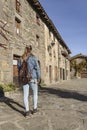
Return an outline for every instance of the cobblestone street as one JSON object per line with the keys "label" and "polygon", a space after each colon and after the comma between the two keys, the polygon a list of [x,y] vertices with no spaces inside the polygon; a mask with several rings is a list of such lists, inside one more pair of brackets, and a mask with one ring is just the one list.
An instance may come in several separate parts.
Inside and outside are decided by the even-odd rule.
{"label": "cobblestone street", "polygon": [[[0,98],[0,130],[87,130],[87,79],[75,79],[67,81],[66,81],[48,86],[40,88],[39,91],[38,113],[34,115],[30,115],[30,117],[26,118],[23,115],[24,108],[23,105],[23,97],[22,92],[16,91],[18,92],[12,92],[8,94],[6,93],[5,97],[4,98]],[[32,109],[32,96],[30,96],[30,109]]]}

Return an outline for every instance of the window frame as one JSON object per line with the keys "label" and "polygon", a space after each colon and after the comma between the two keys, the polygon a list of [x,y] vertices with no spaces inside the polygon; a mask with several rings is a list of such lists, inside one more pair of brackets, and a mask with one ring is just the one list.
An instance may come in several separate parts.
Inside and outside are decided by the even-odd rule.
{"label": "window frame", "polygon": [[19,35],[20,35],[21,31],[21,20],[19,20],[16,16],[15,18],[15,22],[16,34]]}
{"label": "window frame", "polygon": [[16,8],[16,10],[19,14],[20,12],[21,5],[20,0],[15,0]]}
{"label": "window frame", "polygon": [[40,17],[36,12],[36,22],[39,26],[40,24]]}
{"label": "window frame", "polygon": [[36,34],[36,46],[39,47],[40,39],[39,35]]}

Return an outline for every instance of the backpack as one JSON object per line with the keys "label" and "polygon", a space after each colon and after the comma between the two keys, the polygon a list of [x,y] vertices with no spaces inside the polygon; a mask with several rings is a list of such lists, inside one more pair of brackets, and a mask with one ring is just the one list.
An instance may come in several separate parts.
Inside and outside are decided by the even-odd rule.
{"label": "backpack", "polygon": [[32,74],[28,72],[28,66],[26,61],[23,61],[21,68],[20,67],[19,78],[20,82],[24,84],[28,83],[32,78],[31,75]]}

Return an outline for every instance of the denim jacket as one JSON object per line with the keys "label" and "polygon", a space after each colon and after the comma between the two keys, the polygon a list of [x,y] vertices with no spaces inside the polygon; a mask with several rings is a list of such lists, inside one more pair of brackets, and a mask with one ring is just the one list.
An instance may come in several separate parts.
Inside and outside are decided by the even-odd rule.
{"label": "denim jacket", "polygon": [[37,58],[33,55],[30,55],[27,59],[28,68],[28,72],[31,73],[31,78],[34,79],[40,80],[40,70]]}

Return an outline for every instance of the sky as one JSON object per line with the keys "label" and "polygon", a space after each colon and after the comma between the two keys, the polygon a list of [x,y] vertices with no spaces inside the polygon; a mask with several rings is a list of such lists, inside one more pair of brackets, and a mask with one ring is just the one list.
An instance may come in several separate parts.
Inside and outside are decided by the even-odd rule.
{"label": "sky", "polygon": [[49,17],[52,21],[57,29],[59,33],[71,51],[71,56],[78,55],[76,54],[82,53],[83,55],[87,55],[87,0],[39,0],[41,4],[45,10]]}

